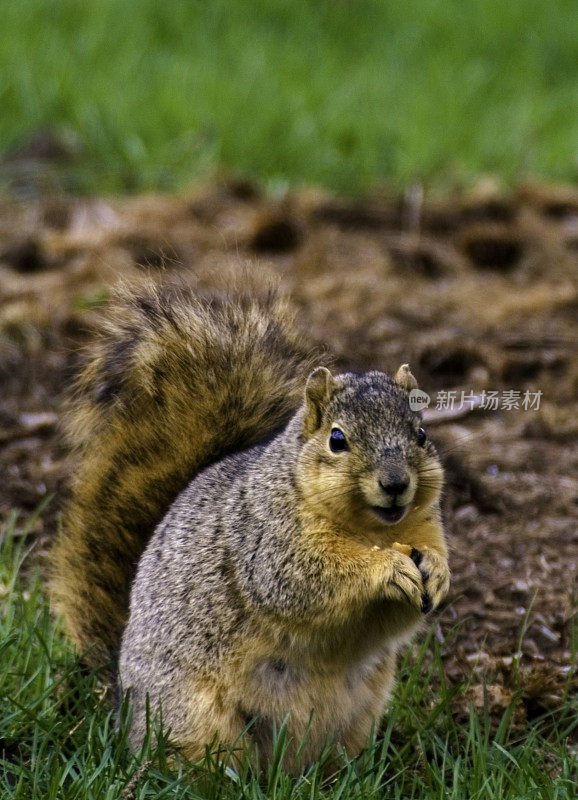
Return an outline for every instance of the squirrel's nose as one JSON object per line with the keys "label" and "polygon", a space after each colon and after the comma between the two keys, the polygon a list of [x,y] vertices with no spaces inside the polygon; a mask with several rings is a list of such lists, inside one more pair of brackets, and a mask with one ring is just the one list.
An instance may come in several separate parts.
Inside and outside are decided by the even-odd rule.
{"label": "squirrel's nose", "polygon": [[394,496],[403,494],[409,486],[409,479],[406,477],[401,478],[397,477],[386,482],[380,480],[379,483],[382,490],[387,494]]}

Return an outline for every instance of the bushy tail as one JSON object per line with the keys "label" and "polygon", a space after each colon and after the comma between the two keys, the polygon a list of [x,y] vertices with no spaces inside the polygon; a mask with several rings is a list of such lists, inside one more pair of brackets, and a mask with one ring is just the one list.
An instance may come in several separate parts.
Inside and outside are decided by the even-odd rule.
{"label": "bushy tail", "polygon": [[286,303],[271,292],[263,296],[238,293],[227,296],[201,295],[186,287],[148,285],[139,291],[120,290],[104,314],[99,331],[86,353],[86,359],[69,404],[67,419],[68,433],[79,458],[61,534],[52,551],[51,590],[57,607],[62,613],[71,636],[90,664],[114,664],[128,609],[130,587],[139,558],[154,529],[180,490],[202,469],[227,454],[253,445],[284,425],[300,403],[306,374],[312,366]]}

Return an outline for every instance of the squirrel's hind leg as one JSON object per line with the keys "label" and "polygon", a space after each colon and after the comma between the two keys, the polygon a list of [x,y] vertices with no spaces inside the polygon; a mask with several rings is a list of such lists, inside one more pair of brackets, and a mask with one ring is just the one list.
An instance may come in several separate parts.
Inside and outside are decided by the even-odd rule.
{"label": "squirrel's hind leg", "polygon": [[247,757],[255,758],[254,745],[249,732],[251,720],[245,718],[239,710],[226,701],[217,687],[205,687],[194,692],[191,700],[189,722],[184,730],[176,732],[175,739],[180,751],[188,761],[195,762],[201,760],[209,751],[213,757],[236,770],[240,767]]}
{"label": "squirrel's hind leg", "polygon": [[[377,732],[388,703],[394,682],[396,658],[395,652],[390,652],[373,670],[365,672],[362,667],[358,676],[358,685],[352,687],[357,696],[356,710],[351,718],[348,726],[342,730],[340,737],[340,743],[349,758],[355,758],[368,744],[372,731]],[[350,679],[354,682],[355,676],[351,674]]]}

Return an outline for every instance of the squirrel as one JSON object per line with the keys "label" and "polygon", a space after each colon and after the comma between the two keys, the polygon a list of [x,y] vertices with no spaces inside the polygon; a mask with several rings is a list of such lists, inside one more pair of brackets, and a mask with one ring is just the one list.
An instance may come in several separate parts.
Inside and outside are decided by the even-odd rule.
{"label": "squirrel", "polygon": [[68,433],[78,460],[61,531],[52,549],[51,593],[70,635],[88,664],[106,667],[122,693],[129,689],[132,707],[131,742],[138,747],[147,731],[147,707],[160,714],[178,748],[191,762],[202,758],[210,741],[257,752],[261,765],[272,759],[274,732],[286,721],[290,753],[302,767],[314,760],[327,742],[338,743],[350,758],[359,753],[384,712],[394,678],[397,652],[448,592],[450,572],[440,512],[443,468],[418,414],[410,409],[409,391],[418,385],[406,363],[392,376],[380,371],[334,374],[306,346],[287,301],[274,292],[205,294],[186,286],[148,284],[137,289],[121,288],[114,296],[88,349],[66,413]]}

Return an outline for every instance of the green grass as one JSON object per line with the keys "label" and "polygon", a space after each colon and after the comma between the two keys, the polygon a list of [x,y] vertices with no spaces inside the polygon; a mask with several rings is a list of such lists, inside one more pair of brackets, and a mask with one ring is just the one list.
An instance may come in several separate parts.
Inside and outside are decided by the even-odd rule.
{"label": "green grass", "polygon": [[[488,714],[471,715],[468,724],[456,725],[450,711],[451,698],[459,689],[446,687],[435,637],[424,642],[416,662],[403,664],[391,712],[383,729],[358,759],[344,764],[331,782],[322,778],[322,764],[314,764],[302,778],[290,778],[283,769],[283,729],[278,737],[278,760],[267,775],[257,776],[247,763],[236,776],[210,756],[199,764],[171,768],[167,763],[167,738],[161,731],[153,746],[149,740],[141,753],[132,753],[127,744],[127,708],[118,727],[93,675],[82,672],[58,625],[50,617],[33,550],[25,550],[26,533],[16,531],[15,521],[2,531],[0,550],[0,756],[0,799],[87,800],[183,798],[306,800],[364,800],[372,798],[433,798],[474,800],[575,799],[578,762],[568,751],[568,738],[576,739],[578,708],[572,700],[552,718],[533,723],[519,741],[508,741],[510,709],[506,711],[497,732],[492,733]],[[125,791],[132,779],[133,791]]]}
{"label": "green grass", "polygon": [[0,46],[0,155],[39,130],[52,129],[77,138],[83,150],[68,175],[70,188],[98,192],[174,189],[197,177],[223,171],[258,178],[274,189],[290,184],[319,184],[344,192],[358,192],[383,182],[399,186],[418,180],[439,187],[464,184],[482,174],[496,174],[508,182],[529,175],[569,181],[578,179],[578,17],[575,0],[479,0],[165,0],[2,0]]}

